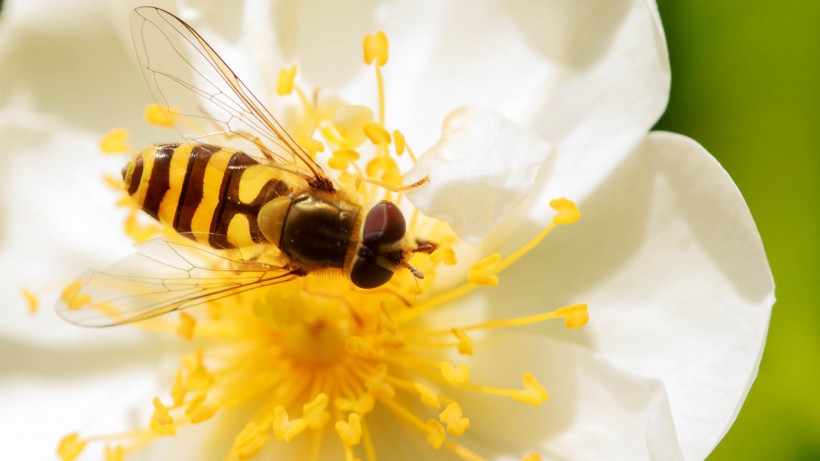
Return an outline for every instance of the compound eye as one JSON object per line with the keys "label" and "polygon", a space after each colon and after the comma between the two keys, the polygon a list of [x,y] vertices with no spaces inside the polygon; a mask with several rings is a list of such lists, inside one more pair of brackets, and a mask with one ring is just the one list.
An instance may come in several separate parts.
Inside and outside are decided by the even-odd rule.
{"label": "compound eye", "polygon": [[400,241],[404,236],[406,231],[406,224],[405,219],[400,209],[394,203],[387,201],[383,201],[374,206],[368,213],[363,226],[363,240],[364,244],[370,246]]}
{"label": "compound eye", "polygon": [[352,267],[350,274],[350,279],[357,287],[366,289],[378,287],[388,282],[393,277],[394,272],[379,265],[374,261],[364,257],[358,257]]}

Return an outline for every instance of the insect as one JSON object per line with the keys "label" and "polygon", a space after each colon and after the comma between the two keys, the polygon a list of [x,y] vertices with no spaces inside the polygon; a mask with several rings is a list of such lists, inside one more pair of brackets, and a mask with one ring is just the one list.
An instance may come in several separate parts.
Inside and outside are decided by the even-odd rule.
{"label": "insect", "polygon": [[[154,146],[134,155],[122,171],[125,188],[142,210],[191,241],[156,240],[137,248],[138,252],[102,272],[90,271],[64,291],[57,311],[66,319],[82,326],[103,326],[133,322],[255,289],[282,283],[319,271],[341,273],[360,289],[376,288],[388,282],[396,271],[404,268],[420,279],[424,276],[407,262],[414,252],[431,252],[435,244],[415,239],[408,233],[405,219],[397,204],[384,200],[366,207],[335,186],[317,162],[313,160],[202,37],[192,27],[173,14],[155,7],[141,7],[132,12],[131,27],[135,48],[149,88],[157,104],[172,115],[183,115],[188,122],[174,124],[186,142]],[[227,138],[240,148],[224,147],[208,142]],[[168,100],[179,94],[191,97],[189,101]],[[198,122],[217,127],[207,132]]]}

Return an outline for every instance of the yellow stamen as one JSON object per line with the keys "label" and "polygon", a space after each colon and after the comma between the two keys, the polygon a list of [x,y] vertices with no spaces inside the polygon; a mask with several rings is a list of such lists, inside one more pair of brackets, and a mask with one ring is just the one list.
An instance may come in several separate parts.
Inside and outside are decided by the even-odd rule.
{"label": "yellow stamen", "polygon": [[456,402],[452,402],[438,415],[441,422],[447,425],[447,430],[451,435],[458,436],[464,433],[469,427],[469,418],[463,417],[461,408]]}
{"label": "yellow stamen", "polygon": [[330,416],[326,410],[329,400],[328,395],[324,393],[321,393],[312,401],[303,405],[303,415],[311,429],[318,429],[324,426],[327,422]]}
{"label": "yellow stamen", "polygon": [[87,444],[86,440],[80,440],[77,433],[72,433],[62,438],[59,444],[57,451],[58,456],[64,461],[73,461],[81,454]]}
{"label": "yellow stamen", "polygon": [[178,109],[176,108],[166,106],[162,107],[156,104],[151,104],[146,107],[145,118],[148,123],[155,126],[167,128],[171,128],[178,122]]}
{"label": "yellow stamen", "polygon": [[100,148],[103,153],[108,154],[119,154],[131,152],[134,150],[127,142],[128,135],[129,133],[127,129],[123,128],[115,128],[106,133],[100,141]]}
{"label": "yellow stamen", "polygon": [[431,389],[419,382],[414,382],[413,384],[415,388],[418,392],[420,397],[420,400],[424,405],[434,409],[438,409],[441,405],[440,401],[438,397]]}
{"label": "yellow stamen", "polygon": [[268,431],[271,429],[272,417],[268,417],[259,422],[253,421],[249,422],[238,435],[234,443],[234,449],[237,453],[237,457],[241,460],[249,459],[253,457],[262,449],[269,439]]}
{"label": "yellow stamen", "polygon": [[383,31],[378,31],[372,35],[370,34],[366,35],[363,41],[364,62],[369,65],[375,61],[377,66],[383,66],[386,64],[388,57],[388,48],[389,46],[387,38]]}
{"label": "yellow stamen", "polygon": [[73,282],[64,288],[60,296],[60,300],[66,304],[69,310],[77,310],[92,303],[90,295],[81,293],[79,291],[82,286],[82,282],[78,280]]}
{"label": "yellow stamen", "polygon": [[389,132],[382,126],[374,122],[369,122],[364,125],[363,128],[365,134],[370,141],[375,145],[387,145],[391,143],[391,137]]}
{"label": "yellow stamen", "polygon": [[428,435],[426,440],[436,449],[440,449],[446,437],[445,431],[442,425],[438,421],[431,419],[427,420]]}
{"label": "yellow stamen", "polygon": [[499,282],[499,279],[496,274],[498,266],[501,261],[501,254],[495,253],[477,263],[472,265],[469,273],[467,277],[468,282],[478,285],[496,286]]}
{"label": "yellow stamen", "polygon": [[457,259],[454,251],[452,247],[447,245],[436,248],[430,256],[431,260],[435,262],[442,262],[446,265],[451,266],[455,265],[457,263]]}
{"label": "yellow stamen", "polygon": [[511,396],[516,400],[528,403],[534,406],[539,406],[549,398],[549,394],[548,393],[531,373],[525,372],[522,377],[522,382],[524,389],[516,392]]}
{"label": "yellow stamen", "polygon": [[175,430],[174,421],[169,412],[169,410],[161,401],[157,396],[153,400],[154,411],[151,422],[151,428],[157,435],[174,435],[176,431]]}
{"label": "yellow stamen", "polygon": [[176,331],[179,335],[186,339],[191,339],[193,335],[194,328],[196,324],[196,320],[191,316],[184,312],[180,312],[179,321],[180,321]]}
{"label": "yellow stamen", "polygon": [[358,399],[354,400],[343,397],[339,397],[334,400],[334,406],[339,410],[351,413],[355,412],[361,415],[367,414],[372,411],[375,405],[375,399],[372,393],[365,393],[360,395]]}
{"label": "yellow stamen", "polygon": [[465,365],[461,365],[455,366],[447,362],[442,362],[440,365],[440,370],[445,380],[449,383],[455,385],[466,384],[469,380],[469,368]]}
{"label": "yellow stamen", "polygon": [[343,443],[347,446],[352,446],[360,444],[362,434],[361,421],[361,417],[356,413],[349,413],[347,421],[340,420],[336,422],[335,427],[336,431]]}
{"label": "yellow stamen", "polygon": [[291,420],[285,410],[282,406],[277,406],[275,409],[273,427],[274,436],[278,439],[288,442],[290,441],[306,429],[309,423],[305,418],[299,418]]}
{"label": "yellow stamen", "polygon": [[358,105],[348,105],[339,109],[334,116],[332,121],[332,125],[342,138],[342,147],[353,149],[359,146],[367,139],[364,130],[364,126],[374,120],[374,115],[369,107]]}
{"label": "yellow stamen", "polygon": [[124,456],[124,446],[113,446],[115,447],[105,446],[105,461],[122,461]]}
{"label": "yellow stamen", "polygon": [[404,153],[406,145],[406,141],[404,135],[397,129],[393,131],[393,135],[394,143],[396,154],[400,156]]}
{"label": "yellow stamen", "polygon": [[182,371],[178,370],[176,374],[174,382],[170,393],[174,403],[174,406],[180,406],[184,401],[186,393],[185,384],[182,375]]}
{"label": "yellow stamen", "polygon": [[581,218],[581,214],[576,205],[571,201],[565,198],[558,198],[560,199],[555,199],[550,202],[551,207],[559,213],[553,218],[553,222],[557,224],[570,224],[574,223]]}
{"label": "yellow stamen", "polygon": [[522,461],[542,461],[542,460],[541,456],[537,453],[534,452],[522,458]]}
{"label": "yellow stamen", "polygon": [[334,151],[331,157],[328,161],[328,166],[339,171],[343,171],[347,170],[351,162],[354,162],[358,160],[360,156],[358,152],[348,149],[339,149]]}
{"label": "yellow stamen", "polygon": [[566,327],[570,329],[576,329],[585,325],[589,320],[589,316],[587,306],[586,304],[577,304],[558,309],[555,314],[564,318]]}
{"label": "yellow stamen", "polygon": [[294,81],[297,69],[298,68],[294,65],[289,68],[284,68],[280,70],[279,79],[277,85],[277,94],[283,96],[291,93],[293,89]]}
{"label": "yellow stamen", "polygon": [[37,312],[39,305],[39,300],[37,296],[33,293],[27,289],[23,289],[22,294],[26,302],[28,309],[29,313],[33,314]]}
{"label": "yellow stamen", "polygon": [[452,328],[451,330],[458,340],[458,344],[457,348],[459,352],[464,355],[473,355],[474,349],[473,343],[471,338],[462,331],[456,328]]}

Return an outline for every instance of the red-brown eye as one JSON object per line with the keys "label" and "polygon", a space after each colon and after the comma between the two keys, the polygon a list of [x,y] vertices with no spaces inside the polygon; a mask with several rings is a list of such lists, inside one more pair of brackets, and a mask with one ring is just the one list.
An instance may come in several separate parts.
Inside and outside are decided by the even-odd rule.
{"label": "red-brown eye", "polygon": [[374,255],[366,250],[364,252],[360,252],[359,256],[354,263],[351,269],[350,275],[350,279],[357,287],[366,289],[378,287],[388,282],[393,277],[393,271],[385,268],[377,264]]}
{"label": "red-brown eye", "polygon": [[406,224],[405,219],[401,211],[393,202],[383,201],[374,206],[369,212],[364,223],[362,239],[365,245],[373,247],[380,244],[396,242],[400,240],[404,237],[406,230]]}

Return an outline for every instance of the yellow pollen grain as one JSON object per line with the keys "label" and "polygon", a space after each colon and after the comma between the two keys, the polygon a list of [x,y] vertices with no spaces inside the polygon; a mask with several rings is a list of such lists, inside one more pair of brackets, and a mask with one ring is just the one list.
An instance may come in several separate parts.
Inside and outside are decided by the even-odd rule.
{"label": "yellow pollen grain", "polygon": [[537,453],[532,453],[522,458],[522,461],[542,461],[542,460],[541,456]]}
{"label": "yellow pollen grain", "polygon": [[428,434],[426,440],[436,449],[440,449],[445,440],[446,434],[444,428],[439,422],[433,419],[429,419],[427,422]]}
{"label": "yellow pollen grain", "polygon": [[105,154],[119,154],[131,152],[134,150],[127,142],[129,133],[127,129],[123,128],[115,128],[105,134],[100,141],[100,150]]}
{"label": "yellow pollen grain", "polygon": [[363,415],[372,411],[375,405],[375,399],[372,393],[363,393],[355,400],[347,398],[341,397],[334,399],[334,406],[341,411],[349,412],[354,412]]}
{"label": "yellow pollen grain", "polygon": [[277,84],[277,94],[283,96],[291,93],[293,89],[294,81],[297,69],[295,65],[288,68],[284,68],[280,70],[279,77]]}
{"label": "yellow pollen grain", "polygon": [[304,418],[298,418],[291,420],[286,411],[282,406],[276,406],[274,413],[273,430],[275,438],[288,442],[290,441],[302,432],[308,427],[308,421]]}
{"label": "yellow pollen grain", "polygon": [[126,234],[138,243],[146,241],[153,237],[156,233],[160,231],[159,227],[151,225],[142,225],[138,223],[137,213],[131,213],[126,219],[124,226],[124,230]]}
{"label": "yellow pollen grain", "polygon": [[124,446],[116,446],[112,447],[107,445],[105,448],[105,461],[122,461],[124,456]]}
{"label": "yellow pollen grain", "polygon": [[207,394],[201,393],[191,400],[186,409],[185,414],[189,417],[191,424],[197,424],[206,421],[215,415],[217,408],[213,406],[204,404]]}
{"label": "yellow pollen grain", "polygon": [[389,132],[384,127],[377,123],[373,122],[364,123],[363,129],[365,136],[375,145],[387,145],[391,143],[391,137]]}
{"label": "yellow pollen grain", "polygon": [[170,414],[168,408],[162,403],[158,397],[155,397],[153,401],[154,411],[151,420],[150,426],[153,432],[158,435],[173,435],[176,433],[173,419]]}
{"label": "yellow pollen grain", "polygon": [[171,128],[178,122],[178,109],[171,107],[162,107],[156,104],[151,104],[146,107],[145,115],[145,119],[149,124],[160,127]]}
{"label": "yellow pollen grain", "polygon": [[331,157],[328,161],[328,167],[341,171],[345,171],[349,167],[350,163],[358,160],[360,156],[358,152],[350,149],[339,149],[334,151]]}
{"label": "yellow pollen grain", "polygon": [[406,140],[402,132],[397,129],[393,130],[393,135],[395,150],[397,155],[401,156],[404,152],[406,147]]}
{"label": "yellow pollen grain", "polygon": [[33,314],[37,312],[39,305],[39,300],[37,296],[28,289],[23,289],[22,294],[26,302],[29,313]]}
{"label": "yellow pollen grain", "polygon": [[361,418],[359,414],[355,413],[349,413],[347,421],[342,420],[335,422],[335,429],[341,440],[346,446],[352,446],[357,445],[361,442],[362,433]]}
{"label": "yellow pollen grain", "polygon": [[439,415],[439,419],[442,423],[446,424],[448,433],[454,436],[458,436],[462,434],[470,427],[469,418],[463,417],[462,410],[458,403],[452,401]]}
{"label": "yellow pollen grain", "polygon": [[473,355],[474,351],[474,346],[471,338],[467,334],[460,330],[453,327],[451,330],[453,334],[458,340],[458,344],[457,348],[460,354],[467,355]]}
{"label": "yellow pollen grain", "polygon": [[249,422],[237,436],[234,443],[235,448],[238,458],[242,460],[249,459],[253,457],[262,449],[269,439],[267,432],[270,428],[271,423],[269,418],[259,423],[253,421]]}
{"label": "yellow pollen grain", "polygon": [[180,312],[179,319],[179,323],[177,327],[176,332],[181,336],[186,339],[191,339],[193,335],[194,328],[196,324],[196,320],[190,315],[184,312]]}
{"label": "yellow pollen grain", "polygon": [[499,279],[496,274],[496,271],[501,261],[501,254],[495,253],[471,266],[470,270],[467,277],[468,282],[478,285],[495,286],[499,284]]}
{"label": "yellow pollen grain", "polygon": [[440,370],[445,380],[449,383],[455,385],[464,384],[469,381],[469,369],[467,365],[461,365],[455,366],[447,362],[442,362],[440,365]]}
{"label": "yellow pollen grain", "polygon": [[384,66],[388,59],[388,54],[389,44],[386,35],[383,31],[378,31],[374,34],[367,34],[364,38],[363,42],[364,62],[369,65],[375,61],[377,66]]}
{"label": "yellow pollen grain", "polygon": [[512,398],[519,401],[530,404],[537,407],[549,399],[549,394],[531,373],[525,372],[522,377],[523,390],[516,391],[512,394]]}
{"label": "yellow pollen grain", "polygon": [[181,405],[184,401],[186,393],[185,385],[182,374],[182,370],[178,370],[176,374],[174,382],[171,389],[170,394],[173,400],[175,406]]}
{"label": "yellow pollen grain", "polygon": [[436,409],[440,408],[441,403],[438,396],[428,387],[423,384],[418,382],[414,382],[413,384],[416,390],[419,394],[420,400],[424,405],[431,408]]}
{"label": "yellow pollen grain", "polygon": [[556,311],[556,315],[564,318],[566,327],[570,329],[577,329],[587,324],[589,320],[588,309],[586,304],[578,304],[560,308]]}
{"label": "yellow pollen grain", "polygon": [[57,449],[57,453],[62,461],[73,461],[81,454],[88,442],[80,439],[78,433],[72,433],[62,438]]}
{"label": "yellow pollen grain", "polygon": [[570,224],[574,223],[581,218],[581,214],[576,205],[571,201],[565,198],[561,198],[550,201],[550,206],[559,213],[552,219],[555,224]]}
{"label": "yellow pollen grain", "polygon": [[60,300],[66,304],[69,310],[77,310],[83,308],[91,303],[91,299],[90,295],[81,293],[79,291],[82,285],[82,281],[78,280],[65,287],[60,296]]}
{"label": "yellow pollen grain", "polygon": [[320,393],[310,402],[303,405],[303,415],[311,429],[318,429],[325,426],[330,416],[326,410],[329,400],[328,395],[324,393]]}
{"label": "yellow pollen grain", "polygon": [[455,252],[451,246],[447,245],[438,248],[431,253],[430,257],[432,261],[437,262],[442,262],[446,265],[451,266],[457,264],[457,260]]}

